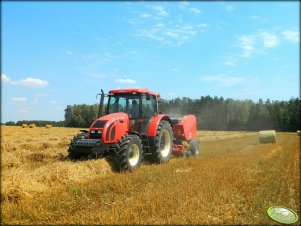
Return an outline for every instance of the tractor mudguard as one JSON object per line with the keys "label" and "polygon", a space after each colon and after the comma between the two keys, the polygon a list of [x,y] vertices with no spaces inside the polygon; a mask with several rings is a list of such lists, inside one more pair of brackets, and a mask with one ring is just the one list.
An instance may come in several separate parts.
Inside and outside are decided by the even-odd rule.
{"label": "tractor mudguard", "polygon": [[156,135],[157,130],[159,123],[161,120],[165,120],[169,122],[171,125],[171,121],[168,115],[164,114],[158,114],[156,115],[155,115],[151,118],[147,133],[147,136],[150,137],[155,137]]}
{"label": "tractor mudguard", "polygon": [[104,144],[111,143],[117,143],[120,138],[128,133],[130,126],[130,122],[129,118],[127,114],[122,112],[118,112],[120,113],[113,113],[99,118],[93,123],[89,129],[89,139],[94,138],[95,134],[99,134],[101,136],[95,138],[101,138]]}

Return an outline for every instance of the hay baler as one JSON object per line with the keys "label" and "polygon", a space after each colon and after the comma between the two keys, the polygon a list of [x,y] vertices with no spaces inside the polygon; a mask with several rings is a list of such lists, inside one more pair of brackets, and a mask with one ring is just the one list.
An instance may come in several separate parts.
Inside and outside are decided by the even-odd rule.
{"label": "hay baler", "polygon": [[[101,89],[101,95],[98,116],[88,130],[83,130],[71,140],[68,151],[70,159],[79,159],[86,156],[93,157],[105,157],[114,170],[120,171],[131,170],[138,168],[143,159],[152,163],[163,163],[168,161],[173,153],[176,155],[182,155],[186,154],[196,156],[199,154],[198,142],[196,140],[196,117],[193,115],[188,115],[181,118],[173,118],[166,114],[160,113],[158,108],[160,95],[147,89],[134,88],[130,89],[119,89],[110,91],[106,95]],[[184,140],[189,144],[187,150],[183,145]],[[106,96],[108,100],[105,108],[103,103]]]}

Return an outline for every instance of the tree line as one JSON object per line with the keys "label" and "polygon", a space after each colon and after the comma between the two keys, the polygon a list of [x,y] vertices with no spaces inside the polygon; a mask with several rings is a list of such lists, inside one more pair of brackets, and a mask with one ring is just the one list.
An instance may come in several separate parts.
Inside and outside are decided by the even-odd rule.
{"label": "tree line", "polygon": [[[300,111],[301,101],[297,98],[292,98],[287,101],[273,101],[269,100],[264,101],[260,99],[257,103],[250,100],[240,100],[228,99],[206,96],[198,99],[193,99],[186,97],[169,100],[163,100],[159,107],[160,112],[169,114],[169,116],[178,117],[189,114],[194,114],[197,118],[197,128],[205,130],[218,130],[241,131],[253,131],[273,129],[280,131],[293,131],[300,130]],[[84,105],[68,105],[65,111],[65,126],[70,127],[89,127],[96,117],[98,110],[98,104],[90,105],[82,104]]]}
{"label": "tree line", "polygon": [[99,104],[90,105],[84,104],[80,105],[76,105],[70,106],[72,105],[67,105],[67,107],[65,110],[65,126],[68,127],[76,127],[85,128],[89,127],[96,118],[97,116]]}
{"label": "tree line", "polygon": [[301,101],[297,98],[292,98],[287,101],[272,101],[268,99],[264,102],[261,98],[258,102],[254,102],[251,100],[240,100],[228,99],[206,96],[198,99],[191,99],[186,97],[182,98],[176,98],[169,101],[163,99],[161,106],[161,111],[164,112],[170,113],[170,115],[177,114],[180,116],[188,114],[194,114],[197,118],[197,125],[198,129],[209,130],[247,131],[267,130],[272,129],[279,131],[293,131],[300,130],[300,113]]}
{"label": "tree line", "polygon": [[15,122],[13,121],[9,121],[4,124],[4,125],[11,126],[21,126],[23,124],[35,124],[36,126],[43,127],[47,125],[51,125],[55,127],[63,127],[65,126],[65,122],[63,121],[55,121],[39,120],[22,120],[20,121]]}
{"label": "tree line", "polygon": [[[222,97],[203,96],[197,99],[193,99],[186,97],[169,100],[162,99],[162,102],[159,106],[159,111],[168,114],[173,117],[179,117],[190,114],[196,115],[197,119],[197,128],[203,130],[245,131],[253,131],[273,129],[279,131],[293,131],[300,130],[300,114],[301,100],[297,98],[292,98],[287,101],[274,101],[268,100],[264,101],[260,99],[256,102],[249,100],[243,100],[225,99]],[[46,121],[39,121],[35,120],[29,121],[7,122],[6,125],[18,125],[34,123],[38,126],[44,126],[48,124],[55,126],[75,127],[84,128],[88,128],[96,118],[99,105],[97,104],[92,105],[83,104],[79,105],[68,105],[65,110],[65,120],[60,122]]]}

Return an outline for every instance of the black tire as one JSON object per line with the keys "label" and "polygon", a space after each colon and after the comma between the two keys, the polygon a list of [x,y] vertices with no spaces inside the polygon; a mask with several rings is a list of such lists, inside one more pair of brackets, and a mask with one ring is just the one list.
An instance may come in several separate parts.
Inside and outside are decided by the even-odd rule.
{"label": "black tire", "polygon": [[143,151],[141,139],[136,135],[127,135],[120,139],[118,143],[119,147],[120,148],[116,150],[116,152],[114,156],[108,156],[107,159],[108,162],[111,166],[113,171],[131,171],[139,167],[142,161],[142,157]]}
{"label": "black tire", "polygon": [[87,139],[88,137],[88,133],[80,133],[73,137],[73,140],[72,138],[71,142],[69,146],[68,153],[68,158],[71,160],[77,160],[81,159],[81,156],[78,154],[73,152],[73,148],[72,147],[75,141],[79,140],[80,139]]}
{"label": "black tire", "polygon": [[198,156],[200,153],[199,149],[199,145],[197,141],[193,140],[192,139],[189,143],[189,149],[191,156]]}
{"label": "black tire", "polygon": [[155,145],[153,149],[152,154],[149,158],[148,160],[152,163],[156,163],[158,164],[167,162],[170,158],[172,153],[173,141],[173,132],[169,122],[162,120],[159,124],[157,129],[155,141]]}

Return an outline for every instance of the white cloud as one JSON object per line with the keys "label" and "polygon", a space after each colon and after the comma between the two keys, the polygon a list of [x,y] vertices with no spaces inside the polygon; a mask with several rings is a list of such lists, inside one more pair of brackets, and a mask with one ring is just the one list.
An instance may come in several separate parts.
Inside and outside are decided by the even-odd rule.
{"label": "white cloud", "polygon": [[48,81],[34,78],[29,77],[21,80],[12,80],[6,75],[2,73],[1,76],[1,81],[6,82],[11,85],[20,86],[30,87],[39,88],[46,87],[48,85]]}
{"label": "white cloud", "polygon": [[142,18],[147,18],[151,17],[151,15],[147,13],[141,13],[139,16]]}
{"label": "white cloud", "polygon": [[252,15],[248,17],[252,20],[258,20],[262,19],[258,16],[256,15]]}
{"label": "white cloud", "polygon": [[273,34],[266,32],[262,32],[260,35],[263,41],[263,44],[265,48],[273,48],[279,45],[279,42],[277,36],[274,34]]}
{"label": "white cloud", "polygon": [[193,13],[197,14],[201,14],[202,11],[200,9],[196,8],[190,8],[190,11]]}
{"label": "white cloud", "polygon": [[219,75],[212,75],[202,76],[199,81],[212,82],[216,83],[220,85],[227,86],[233,85],[244,82],[246,80],[242,77],[232,76],[221,74],[217,74]]}
{"label": "white cloud", "polygon": [[164,28],[165,26],[165,24],[161,23],[159,23],[155,25],[155,27],[160,28]]}
{"label": "white cloud", "polygon": [[165,45],[176,46],[180,46],[194,36],[197,35],[198,31],[194,26],[190,25],[180,25],[176,24],[171,27],[168,27],[164,24],[162,23],[154,25],[152,28],[147,29],[143,29],[137,30],[136,36],[139,36],[158,41]]}
{"label": "white cloud", "polygon": [[238,45],[242,50],[242,57],[248,58],[255,54],[259,54],[264,52],[263,51],[270,48],[274,48],[278,46],[280,44],[279,39],[276,34],[264,31],[261,31],[254,34],[246,35],[241,35],[238,39]]}
{"label": "white cloud", "polygon": [[52,101],[49,102],[52,104],[57,104],[57,102],[52,100]]}
{"label": "white cloud", "polygon": [[3,73],[1,75],[1,81],[6,82],[10,82],[11,80],[8,76]]}
{"label": "white cloud", "polygon": [[175,72],[179,72],[179,69],[175,68],[173,68],[172,71]]}
{"label": "white cloud", "polygon": [[[159,42],[164,45],[173,46],[179,46],[188,41],[198,34],[205,31],[209,25],[205,23],[195,23],[184,21],[180,13],[176,13],[173,18],[167,17],[169,14],[165,8],[161,5],[157,6],[152,6],[148,5],[147,8],[151,11],[135,12],[133,13],[139,16],[134,19],[140,21],[141,26],[136,26],[138,24],[132,24],[137,27],[133,35],[137,37],[141,37],[147,39]],[[188,2],[179,2],[179,7],[186,12],[191,13],[198,14],[202,13],[202,10],[195,7],[191,7]],[[142,18],[148,18],[147,20]]]}
{"label": "white cloud", "polygon": [[233,11],[234,9],[234,7],[230,5],[228,5],[224,8],[228,11]]}
{"label": "white cloud", "polygon": [[28,107],[22,109],[21,110],[20,108],[19,113],[26,114],[30,112],[30,108]]}
{"label": "white cloud", "polygon": [[179,36],[179,34],[175,32],[169,31],[165,32],[166,35],[174,38],[180,37]]}
{"label": "white cloud", "polygon": [[163,6],[154,6],[156,7],[151,7],[156,13],[158,16],[165,17],[169,15],[167,11],[165,10]]}
{"label": "white cloud", "polygon": [[299,42],[300,40],[300,36],[299,31],[290,30],[286,30],[282,32],[282,34],[283,38],[289,41],[294,42]]}
{"label": "white cloud", "polygon": [[127,21],[128,23],[133,25],[137,25],[141,23],[141,21],[137,19],[128,19]]}
{"label": "white cloud", "polygon": [[71,51],[66,51],[66,54],[69,55],[73,55],[73,52]]}
{"label": "white cloud", "polygon": [[30,87],[37,88],[42,88],[47,86],[48,85],[48,81],[34,78],[29,77],[18,81],[11,81],[10,83],[11,85],[20,86]]}
{"label": "white cloud", "polygon": [[25,97],[13,97],[12,96],[11,101],[16,102],[26,102],[27,100],[27,98]]}
{"label": "white cloud", "polygon": [[251,35],[242,35],[239,39],[239,45],[243,50],[242,56],[245,57],[249,57],[254,53],[255,49],[254,44],[255,46],[255,37]]}
{"label": "white cloud", "polygon": [[179,8],[182,9],[188,8],[187,7],[191,4],[189,2],[185,1],[181,1],[179,4]]}
{"label": "white cloud", "polygon": [[236,65],[236,61],[235,58],[231,57],[226,57],[225,61],[224,62],[225,65],[227,66],[234,67]]}
{"label": "white cloud", "polygon": [[125,78],[127,79],[121,79],[123,78],[119,79],[116,79],[115,82],[120,83],[137,84],[136,83],[136,81],[131,79]]}
{"label": "white cloud", "polygon": [[182,10],[184,10],[188,12],[190,12],[196,14],[201,14],[202,12],[202,10],[195,7],[189,7],[190,5],[190,3],[186,2],[180,2],[179,4],[179,8]]}
{"label": "white cloud", "polygon": [[206,23],[200,23],[202,24],[198,24],[197,27],[199,27],[206,28],[210,26]]}

